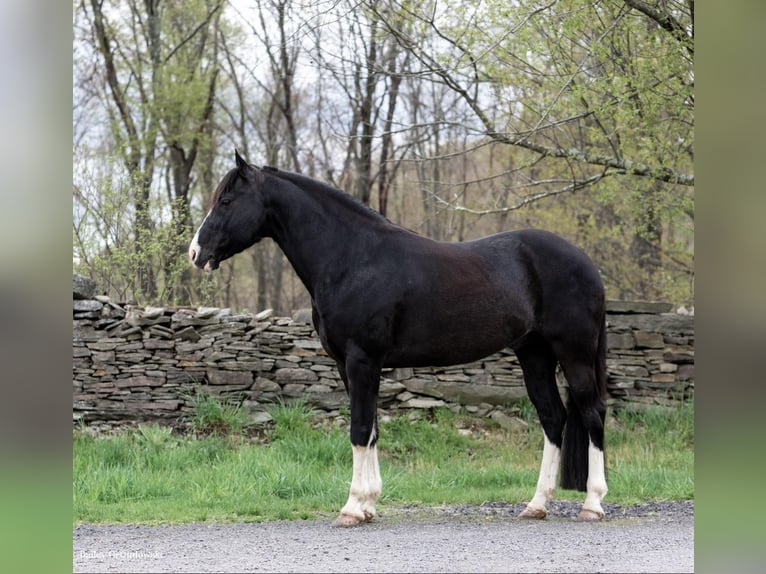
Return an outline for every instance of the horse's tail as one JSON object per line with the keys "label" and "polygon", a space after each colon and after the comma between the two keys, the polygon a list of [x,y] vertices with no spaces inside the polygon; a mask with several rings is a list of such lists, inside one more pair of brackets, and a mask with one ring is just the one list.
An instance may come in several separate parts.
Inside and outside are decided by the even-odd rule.
{"label": "horse's tail", "polygon": [[[581,413],[570,391],[567,401],[567,419],[563,442],[560,486],[565,489],[571,489],[586,492],[588,473],[588,462],[589,434],[583,422]],[[594,363],[596,392],[604,406],[607,394],[606,347],[606,322],[604,316],[598,337],[597,352]],[[602,426],[605,421],[605,411],[600,412]],[[604,456],[606,457],[604,442]]]}

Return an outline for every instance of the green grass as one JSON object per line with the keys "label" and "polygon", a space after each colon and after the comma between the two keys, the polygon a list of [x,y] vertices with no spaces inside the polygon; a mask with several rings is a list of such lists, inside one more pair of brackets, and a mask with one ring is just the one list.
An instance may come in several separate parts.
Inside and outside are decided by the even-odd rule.
{"label": "green grass", "polygon": [[642,413],[625,411],[617,413],[615,428],[609,430],[607,437],[608,444],[607,460],[609,492],[608,500],[629,503],[637,503],[647,500],[681,500],[694,498],[694,408],[691,402],[679,409],[671,411],[652,410]]}
{"label": "green grass", "polygon": [[[194,521],[256,521],[326,517],[333,517],[347,499],[352,460],[347,431],[326,424],[317,427],[306,405],[281,405],[272,408],[274,423],[262,432],[262,440],[247,438],[245,422],[236,423],[224,434],[218,424],[189,436],[180,436],[161,426],[150,425],[108,437],[94,437],[80,431],[74,431],[73,460],[73,523],[178,523]],[[528,431],[507,432],[485,419],[473,419],[438,408],[432,415],[412,421],[403,415],[381,424],[380,463],[384,487],[378,508],[403,504],[476,504],[489,501],[519,502],[529,500],[536,484],[542,448],[542,432],[534,420]],[[692,499],[694,495],[693,410],[691,405],[670,414],[618,412],[607,433],[609,482],[608,502],[628,504],[654,500]],[[558,499],[582,500],[583,493],[559,490]],[[458,428],[474,428],[472,436],[461,434]]]}
{"label": "green grass", "polygon": [[196,394],[188,396],[193,410],[187,418],[192,431],[198,433],[227,435],[241,432],[248,423],[248,416],[241,407],[241,403],[236,401],[232,402],[223,401],[201,389],[197,389]]}

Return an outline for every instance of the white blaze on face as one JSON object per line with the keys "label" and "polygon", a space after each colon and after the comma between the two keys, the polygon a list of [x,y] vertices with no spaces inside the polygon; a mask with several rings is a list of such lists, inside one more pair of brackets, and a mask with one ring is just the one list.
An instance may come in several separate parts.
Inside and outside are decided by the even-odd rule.
{"label": "white blaze on face", "polygon": [[192,263],[194,264],[201,251],[201,248],[199,244],[199,234],[201,229],[204,225],[206,221],[210,214],[209,211],[194,236],[190,244],[189,249],[189,256]]}

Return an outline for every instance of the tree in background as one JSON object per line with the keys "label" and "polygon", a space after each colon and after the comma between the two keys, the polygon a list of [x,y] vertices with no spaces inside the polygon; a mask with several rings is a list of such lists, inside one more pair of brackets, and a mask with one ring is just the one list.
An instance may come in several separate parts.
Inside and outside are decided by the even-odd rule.
{"label": "tree in background", "polygon": [[[395,132],[401,130],[401,125],[397,125],[400,106],[400,90],[403,78],[409,73],[409,56],[388,30],[406,30],[408,22],[390,9],[388,1],[376,0],[366,5],[345,1],[339,2],[332,14],[314,13],[307,20],[308,56],[315,65],[316,77],[314,91],[317,104],[316,125],[320,148],[312,154],[312,162],[320,167],[320,175],[338,187],[347,190],[366,204],[375,205],[386,216],[391,185],[408,144],[400,138],[395,142]],[[341,164],[335,157],[343,158]],[[338,13],[346,15],[338,19]]]}
{"label": "tree in background", "polygon": [[[693,58],[694,2],[672,2],[555,0],[547,3],[523,0],[510,4],[498,2],[434,2],[423,5],[396,3],[401,17],[415,22],[411,36],[391,29],[401,43],[422,65],[421,77],[447,87],[462,98],[473,114],[473,123],[465,123],[462,117],[444,117],[444,124],[459,123],[487,140],[512,147],[514,167],[499,174],[506,177],[512,171],[510,203],[500,202],[488,208],[470,208],[456,200],[439,198],[454,209],[481,215],[521,209],[543,200],[554,209],[563,205],[576,212],[576,204],[564,197],[589,188],[601,201],[594,225],[582,227],[589,214],[579,214],[553,227],[562,227],[573,240],[578,224],[590,237],[576,237],[589,252],[597,251],[600,237],[625,221],[633,234],[626,247],[611,254],[597,254],[600,265],[622,285],[611,293],[650,298],[662,295],[660,271],[665,263],[682,267],[691,274],[691,260],[682,254],[676,236],[685,234],[678,228],[691,227],[693,215]],[[615,267],[624,267],[623,261],[634,261],[638,267],[624,277]],[[423,36],[437,39],[432,43],[422,43]],[[586,200],[580,204],[592,209],[595,204]],[[667,249],[663,249],[663,236],[667,237]]]}
{"label": "tree in background", "polygon": [[[189,202],[195,167],[200,153],[210,153],[209,126],[211,122],[219,67],[217,56],[221,2],[198,0],[186,2],[163,2],[156,0],[109,2],[102,0],[88,0],[75,6],[75,28],[80,48],[92,60],[79,63],[81,87],[96,98],[105,117],[93,119],[87,127],[98,154],[128,176],[114,175],[119,184],[110,186],[108,171],[102,184],[121,197],[111,206],[120,206],[120,217],[133,216],[129,230],[124,229],[107,241],[106,237],[97,238],[88,248],[102,250],[105,259],[123,262],[122,289],[139,299],[187,302],[193,297],[190,270],[183,262],[192,226]],[[93,213],[95,203],[80,193],[74,196],[83,213]],[[99,277],[102,283],[117,283],[116,275],[109,278]],[[137,282],[133,285],[130,274],[135,274]]]}
{"label": "tree in background", "polygon": [[693,301],[693,24],[693,2],[653,0],[447,1],[416,3],[393,0],[338,1],[257,0],[220,4],[208,1],[81,0],[75,10],[75,147],[76,167],[74,247],[80,265],[114,293],[154,303],[186,302],[254,309],[273,307],[282,314],[309,304],[308,296],[276,247],[265,240],[246,257],[232,258],[210,277],[189,269],[185,249],[220,177],[231,167],[234,146],[251,161],[304,172],[350,192],[399,223],[437,239],[464,240],[506,229],[535,226],[558,232],[585,249],[599,265],[611,298],[666,299],[687,305]]}

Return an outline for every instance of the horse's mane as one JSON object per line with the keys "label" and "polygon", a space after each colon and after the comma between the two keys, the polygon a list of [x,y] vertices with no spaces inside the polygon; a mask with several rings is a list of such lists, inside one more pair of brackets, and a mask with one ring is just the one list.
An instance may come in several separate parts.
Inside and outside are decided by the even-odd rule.
{"label": "horse's mane", "polygon": [[[258,169],[296,186],[303,191],[316,197],[321,201],[328,198],[345,208],[368,219],[382,223],[416,234],[413,230],[402,227],[394,223],[374,209],[357,198],[322,181],[297,173],[283,170],[269,166],[264,166]],[[210,208],[214,207],[220,197],[234,182],[239,174],[239,170],[235,168],[225,174],[218,185],[210,200]]]}
{"label": "horse's mane", "polygon": [[355,197],[322,181],[297,173],[280,170],[276,168],[268,166],[264,166],[264,170],[299,187],[301,189],[307,192],[320,197],[330,197],[333,201],[354,212],[366,217],[382,222],[393,225],[388,219],[370,206],[365,204]]}

